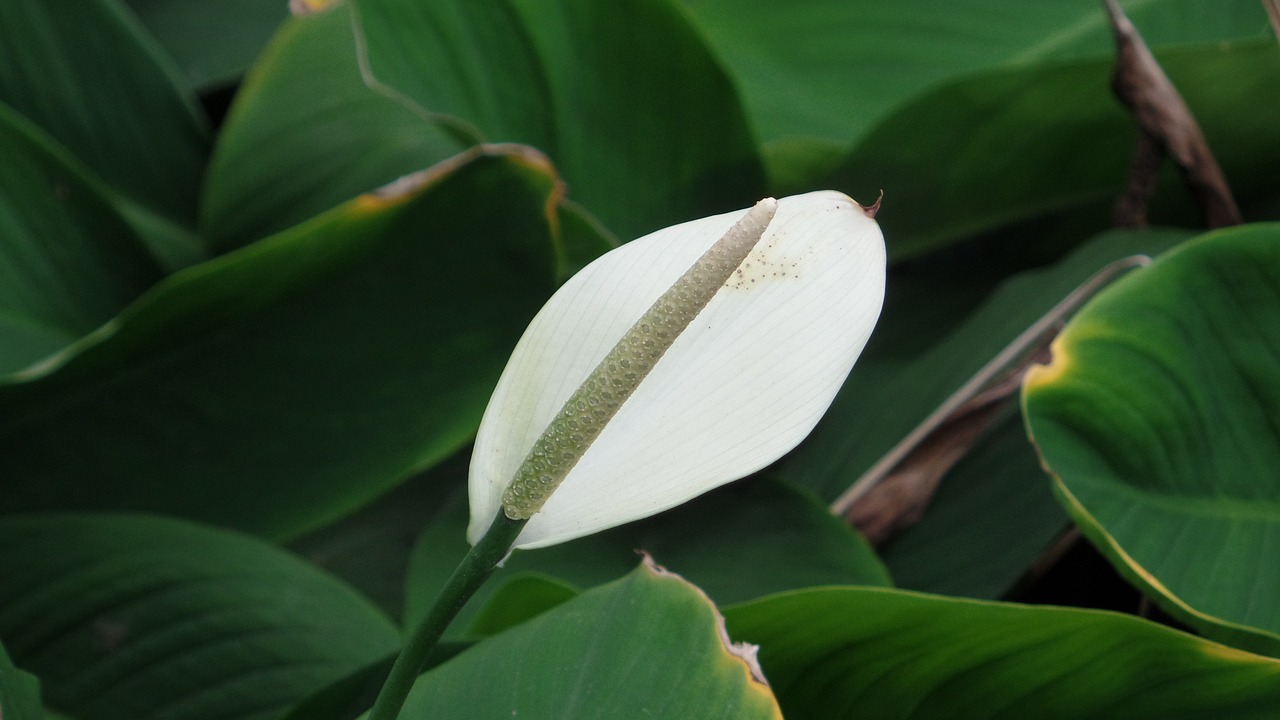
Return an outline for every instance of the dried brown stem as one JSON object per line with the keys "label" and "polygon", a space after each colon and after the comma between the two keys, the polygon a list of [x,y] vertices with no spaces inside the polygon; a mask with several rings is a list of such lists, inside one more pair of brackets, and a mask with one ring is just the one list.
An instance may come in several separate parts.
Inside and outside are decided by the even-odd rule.
{"label": "dried brown stem", "polygon": [[1280,0],[1261,0],[1266,10],[1274,32],[1280,41]]}
{"label": "dried brown stem", "polygon": [[1159,155],[1168,155],[1178,166],[1184,181],[1199,205],[1206,224],[1213,228],[1240,224],[1241,216],[1224,175],[1191,112],[1138,33],[1115,0],[1104,0],[1116,40],[1117,54],[1112,79],[1112,88],[1118,99],[1130,109],[1141,133],[1131,170],[1128,188],[1118,203],[1115,214],[1118,224],[1133,226],[1145,224],[1146,204],[1153,191]]}

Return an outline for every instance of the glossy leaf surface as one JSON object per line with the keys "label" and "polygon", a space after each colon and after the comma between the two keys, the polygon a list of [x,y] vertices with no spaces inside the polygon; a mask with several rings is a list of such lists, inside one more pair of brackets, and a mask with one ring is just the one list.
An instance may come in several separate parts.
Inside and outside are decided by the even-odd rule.
{"label": "glossy leaf surface", "polygon": [[769,686],[751,674],[751,650],[730,645],[721,628],[717,609],[699,590],[680,578],[647,564],[618,581],[587,592],[515,628],[480,643],[417,681],[402,714],[402,718],[504,718],[513,716],[557,718],[670,717],[743,719],[781,717]]}
{"label": "glossy leaf surface", "polygon": [[249,537],[174,520],[142,516],[98,515],[37,516],[0,520],[0,572],[7,580],[0,588],[0,636],[16,661],[41,677],[47,704],[77,718],[183,718],[194,720],[235,717],[247,720],[272,718],[298,700],[395,649],[400,637],[388,619],[345,585],[281,550]]}
{"label": "glossy leaf surface", "polygon": [[1209,234],[1176,249],[1097,298],[1072,321],[1055,342],[1053,363],[1032,370],[1023,384],[1028,427],[1067,507],[1083,530],[1126,575],[1179,618],[1227,642],[1274,653],[1280,645],[1280,579],[1270,569],[1278,563],[1275,539],[1280,529],[1280,364],[1280,227],[1257,224]]}
{"label": "glossy leaf surface", "polygon": [[196,203],[209,143],[205,118],[175,68],[126,7],[115,0],[91,0],[71,6],[44,2],[7,2],[0,6],[0,99],[51,134],[117,193],[121,208],[136,218],[158,256],[173,266],[189,263],[201,254],[193,237]]}
{"label": "glossy leaf surface", "polygon": [[368,85],[360,63],[349,7],[339,4],[328,11],[289,18],[267,46],[238,91],[220,134],[201,204],[201,227],[214,251],[222,252],[239,247],[290,227],[397,178],[444,160],[475,140],[462,141],[428,118],[416,113],[395,95]]}
{"label": "glossy leaf surface", "polygon": [[447,457],[471,438],[504,356],[550,289],[556,261],[547,214],[557,183],[541,156],[509,146],[460,158],[424,176],[425,184],[358,199],[307,225],[170,278],[92,336],[38,370],[0,386],[0,475],[6,478],[0,497],[7,511],[75,507],[165,511],[285,538],[328,521],[384,492],[410,473]]}
{"label": "glossy leaf surface", "polygon": [[[964,279],[954,280],[949,267],[940,279],[937,273],[904,274],[890,278],[884,316],[864,355],[816,431],[778,466],[780,476],[833,501],[972,375],[1043,314],[1109,262],[1135,254],[1161,252],[1187,236],[1182,232],[1105,232],[1053,267],[1023,273],[1001,284],[971,312],[955,320],[938,298],[962,295]],[[885,560],[899,584],[914,589],[989,597],[1002,595],[1063,526],[1065,517],[1051,496],[1049,485],[1022,428],[1013,422],[994,428],[969,456],[947,474],[923,520],[884,549]]]}
{"label": "glossy leaf surface", "polygon": [[[753,120],[766,142],[789,136],[830,138],[842,143],[852,142],[902,103],[948,81],[997,67],[1036,64],[1073,58],[1108,56],[1113,49],[1105,15],[1099,4],[1061,0],[1025,5],[1004,3],[997,0],[927,1],[900,8],[868,0],[817,0],[788,4],[763,1],[713,0],[683,0],[687,8],[740,85]],[[1268,33],[1265,13],[1255,2],[1200,0],[1162,0],[1122,3],[1153,47],[1264,37]]]}
{"label": "glossy leaf surface", "polygon": [[[1087,218],[1093,228],[1106,228],[1111,204],[1123,189],[1138,131],[1110,92],[1111,60],[1102,59],[1021,65],[951,82],[904,104],[871,131],[834,170],[813,182],[818,187],[836,187],[856,195],[883,189],[886,197],[882,221],[893,259],[905,258],[973,234],[1047,215],[1073,228]],[[1162,53],[1158,58],[1197,118],[1239,201],[1246,206],[1275,192],[1268,168],[1280,162],[1280,106],[1257,101],[1280,83],[1280,47],[1270,41],[1188,48]],[[1169,169],[1149,215],[1155,224],[1201,226],[1195,207]]]}
{"label": "glossy leaf surface", "polygon": [[74,342],[111,318],[159,278],[162,272],[132,229],[111,205],[105,189],[44,132],[19,115],[0,104],[0,146],[5,147],[5,161],[0,168],[0,376],[10,374]]}
{"label": "glossy leaf surface", "polygon": [[[637,550],[647,552],[658,562],[701,586],[718,603],[738,602],[779,591],[817,585],[850,584],[890,585],[888,574],[867,543],[807,495],[762,476],[730,485],[658,516],[553,547],[514,553],[459,617],[449,631],[451,636],[466,637],[476,613],[503,611],[487,602],[488,596],[521,577],[535,575],[551,577],[578,589],[592,587],[618,578],[635,566]],[[459,497],[436,517],[420,537],[411,562],[407,582],[406,616],[412,621],[432,602],[468,547],[464,539],[466,519],[465,497]]]}
{"label": "glossy leaf surface", "polygon": [[724,609],[731,635],[761,645],[760,660],[788,718],[903,718],[956,717],[974,720],[1027,718],[1066,719],[1109,717],[1192,720],[1205,717],[1268,718],[1280,700],[1280,661],[1239,651],[1129,616],[1093,611],[961,600],[877,588],[820,588],[783,594]]}
{"label": "glossy leaf surface", "polygon": [[430,113],[446,113],[470,125],[487,139],[525,142],[545,150],[569,184],[569,194],[620,237],[631,238],[672,223],[740,206],[764,195],[761,166],[734,87],[686,16],[671,3],[640,0],[600,3],[593,0],[517,1],[500,5],[480,5],[462,0],[424,4],[406,0],[356,0],[368,46],[371,71],[379,81],[401,91]]}

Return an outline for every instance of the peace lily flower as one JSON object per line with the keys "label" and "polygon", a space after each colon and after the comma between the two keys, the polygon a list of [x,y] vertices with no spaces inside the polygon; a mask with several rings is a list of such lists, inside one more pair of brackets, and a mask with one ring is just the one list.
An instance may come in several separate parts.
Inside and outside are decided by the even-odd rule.
{"label": "peace lily flower", "polygon": [[866,343],[879,314],[884,292],[886,251],[873,211],[832,190],[757,203],[754,208],[696,220],[660,230],[605,254],[568,281],[537,314],[513,352],[482,419],[471,462],[469,542],[477,543],[501,509],[510,519],[528,519],[515,543],[517,549],[548,546],[654,514],[769,465],[805,438],[829,406]]}

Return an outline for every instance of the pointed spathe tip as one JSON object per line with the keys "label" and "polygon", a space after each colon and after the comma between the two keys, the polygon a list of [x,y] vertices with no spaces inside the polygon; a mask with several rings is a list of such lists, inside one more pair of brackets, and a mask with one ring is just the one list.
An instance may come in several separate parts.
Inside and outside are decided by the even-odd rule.
{"label": "pointed spathe tip", "polygon": [[878,198],[871,206],[867,207],[859,206],[869,218],[874,219],[879,211],[884,195],[883,191],[881,188]]}

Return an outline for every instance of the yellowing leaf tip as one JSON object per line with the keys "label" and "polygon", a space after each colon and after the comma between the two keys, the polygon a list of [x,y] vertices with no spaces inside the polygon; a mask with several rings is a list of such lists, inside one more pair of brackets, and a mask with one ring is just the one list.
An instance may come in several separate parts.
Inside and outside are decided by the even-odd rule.
{"label": "yellowing leaf tip", "polygon": [[1034,364],[1028,368],[1024,377],[1024,387],[1030,390],[1059,381],[1066,372],[1070,364],[1070,357],[1065,348],[1062,336],[1058,336],[1050,343],[1051,361],[1047,364]]}

